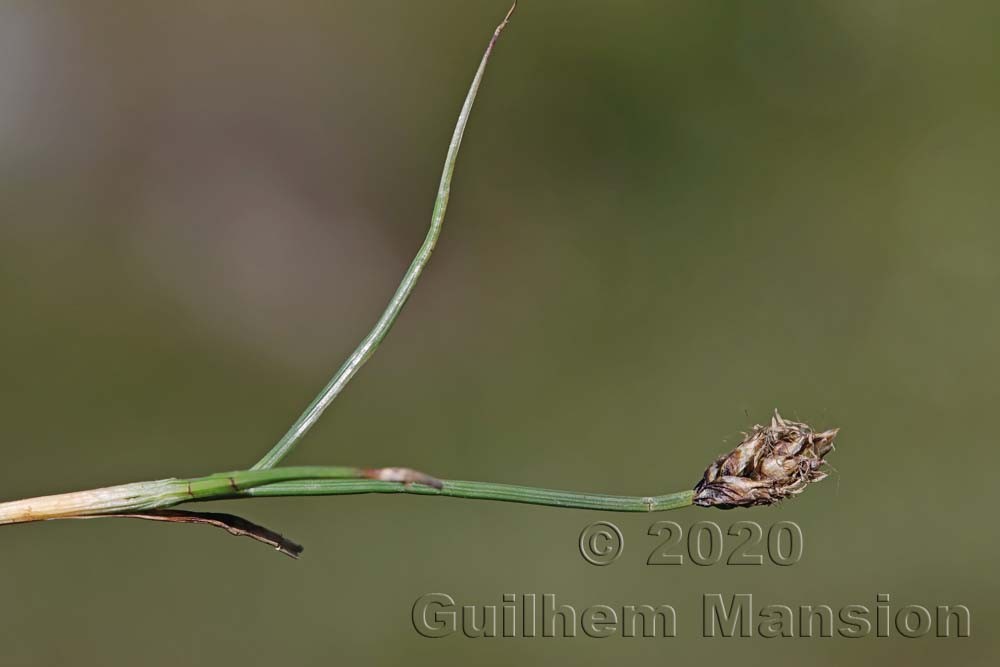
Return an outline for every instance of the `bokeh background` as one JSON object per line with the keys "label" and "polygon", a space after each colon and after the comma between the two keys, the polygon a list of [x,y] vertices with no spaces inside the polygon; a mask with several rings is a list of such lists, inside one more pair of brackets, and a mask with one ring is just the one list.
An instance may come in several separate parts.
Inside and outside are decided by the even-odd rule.
{"label": "bokeh background", "polygon": [[[842,426],[832,477],[785,506],[727,513],[692,508],[667,515],[623,515],[407,496],[280,499],[222,504],[306,544],[300,562],[209,528],[107,520],[32,524],[0,529],[0,665],[75,665],[600,664],[635,662],[856,665],[992,665],[998,651],[996,485],[998,338],[1000,132],[996,3],[883,0],[524,1],[498,47],[466,137],[443,238],[425,277],[387,342],[289,461],[297,463],[411,465],[437,475],[617,493],[661,493],[693,486],[705,466],[775,408],[820,427]],[[194,2],[1,0],[0,25],[0,497],[9,499],[131,481],[247,467],[278,438],[376,319],[424,235],[447,141],[480,52],[507,7],[504,1]],[[502,593],[552,593],[570,605],[671,603],[680,617],[678,639],[422,639],[409,624],[414,599],[439,590],[466,604],[499,604]],[[894,604],[966,604],[974,614],[971,639],[699,639],[702,593],[753,593],[765,603],[875,606],[876,593],[890,593]],[[658,541],[645,533],[652,520],[799,522],[805,537],[804,559],[793,567],[648,567],[644,561]],[[581,528],[598,519],[614,520],[625,532],[625,554],[609,568],[587,565],[576,549]]]}

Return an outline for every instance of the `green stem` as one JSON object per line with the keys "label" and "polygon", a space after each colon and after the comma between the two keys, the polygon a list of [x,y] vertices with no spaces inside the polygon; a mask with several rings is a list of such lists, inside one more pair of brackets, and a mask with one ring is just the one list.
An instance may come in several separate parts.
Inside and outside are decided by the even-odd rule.
{"label": "green stem", "polygon": [[462,480],[442,480],[442,489],[416,484],[405,484],[372,480],[312,480],[268,484],[246,490],[242,495],[257,497],[364,494],[369,493],[403,493],[520,503],[567,508],[629,512],[651,512],[678,509],[692,505],[693,491],[685,491],[655,496],[623,496],[567,491],[533,487]]}
{"label": "green stem", "polygon": [[187,496],[179,502],[253,497],[349,495],[371,493],[403,493],[487,500],[569,508],[631,512],[646,512],[676,509],[692,505],[693,491],[684,491],[656,496],[623,496],[559,490],[525,486],[461,480],[439,480],[425,476],[426,483],[405,483],[377,479],[381,471],[347,467],[304,466],[279,468],[263,471],[239,471],[220,473],[187,481]]}
{"label": "green stem", "polygon": [[369,469],[342,467],[305,466],[224,472],[197,478],[156,480],[0,503],[0,524],[54,519],[117,515],[170,508],[183,503],[257,497],[342,495],[372,493],[403,493],[508,502],[568,508],[630,512],[648,512],[678,509],[692,504],[693,491],[685,491],[655,496],[622,496],[557,490],[524,486],[460,480],[439,480],[408,469],[397,468]]}
{"label": "green stem", "polygon": [[268,453],[253,466],[254,471],[273,468],[284,458],[307,433],[353,377],[374,353],[391,328],[410,295],[430,258],[440,233],[447,208],[455,165],[467,123],[490,56],[498,38],[508,22],[517,2],[496,29],[486,49],[461,109],[447,153],[436,199],[433,208],[430,226],[424,241],[381,317],[371,330],[319,394]]}
{"label": "green stem", "polygon": [[172,507],[185,502],[242,497],[242,491],[264,484],[285,482],[364,477],[371,474],[363,469],[347,467],[288,467],[262,471],[239,471],[219,473],[193,479],[179,479],[175,478],[131,483],[82,491],[30,498],[0,503],[0,524],[89,516],[99,516]]}

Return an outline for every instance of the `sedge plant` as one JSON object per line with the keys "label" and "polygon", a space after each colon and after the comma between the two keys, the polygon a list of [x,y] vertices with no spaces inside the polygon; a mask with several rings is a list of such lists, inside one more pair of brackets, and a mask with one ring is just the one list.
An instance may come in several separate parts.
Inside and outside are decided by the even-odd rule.
{"label": "sedge plant", "polygon": [[0,525],[46,520],[121,517],[180,523],[199,523],[221,527],[233,534],[250,536],[296,558],[303,548],[281,535],[233,514],[173,509],[180,504],[203,501],[286,496],[324,496],[373,493],[397,493],[501,501],[568,508],[630,512],[656,512],[695,506],[726,508],[770,504],[801,492],[809,484],[826,476],[820,469],[838,431],[816,432],[805,424],[784,420],[776,412],[768,426],[755,426],[736,449],[712,463],[694,489],[649,496],[622,496],[559,490],[484,482],[441,479],[404,467],[366,468],[335,466],[280,466],[384,340],[407,301],[430,258],[440,234],[447,209],[456,162],[468,121],[491,54],[516,8],[516,1],[491,36],[462,105],[448,149],[427,235],[380,318],[323,389],[277,443],[250,468],[186,479],[169,478],[0,503]]}

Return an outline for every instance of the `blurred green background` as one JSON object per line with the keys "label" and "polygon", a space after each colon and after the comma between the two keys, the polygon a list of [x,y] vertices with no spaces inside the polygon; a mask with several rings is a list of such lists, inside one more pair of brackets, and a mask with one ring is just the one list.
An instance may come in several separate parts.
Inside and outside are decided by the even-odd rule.
{"label": "blurred green background", "polygon": [[[993,664],[998,652],[995,497],[998,336],[1000,133],[996,3],[869,0],[524,1],[497,50],[469,127],[442,241],[420,286],[387,342],[289,462],[413,466],[440,476],[638,495],[693,487],[705,466],[774,408],[819,427],[842,426],[831,478],[784,506],[726,513],[693,508],[663,515],[624,515],[408,496],[277,499],[214,505],[259,521],[307,545],[300,562],[208,528],[107,520],[32,524],[0,528],[0,666],[77,665],[475,664],[736,661],[743,665]],[[450,0],[343,2],[94,2],[2,0],[0,18],[0,499],[8,499],[167,476],[185,476],[249,466],[280,436],[378,316],[424,234],[452,124],[481,51],[507,4]],[[441,591],[466,604],[499,604],[502,593],[551,593],[574,606],[671,603],[680,615],[677,639],[422,639],[409,624],[418,595]],[[702,593],[753,593],[765,602],[870,606],[885,592],[895,605],[967,604],[973,612],[972,639],[699,639]],[[793,567],[648,567],[649,525],[659,517],[682,523],[796,520],[806,536],[803,561]],[[626,552],[610,567],[591,567],[577,553],[581,528],[603,518],[623,528]]]}

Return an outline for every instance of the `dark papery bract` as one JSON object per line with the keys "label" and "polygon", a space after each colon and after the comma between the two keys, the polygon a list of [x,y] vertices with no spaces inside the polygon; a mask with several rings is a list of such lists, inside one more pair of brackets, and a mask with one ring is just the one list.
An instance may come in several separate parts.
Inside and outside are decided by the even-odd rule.
{"label": "dark papery bract", "polygon": [[732,452],[719,458],[708,468],[695,488],[694,504],[707,507],[712,506],[724,509],[772,504],[802,492],[810,483],[824,479],[828,475],[821,470],[825,457],[833,448],[833,442],[839,428],[816,433],[806,424],[783,419],[776,410],[769,426],[757,425]]}

